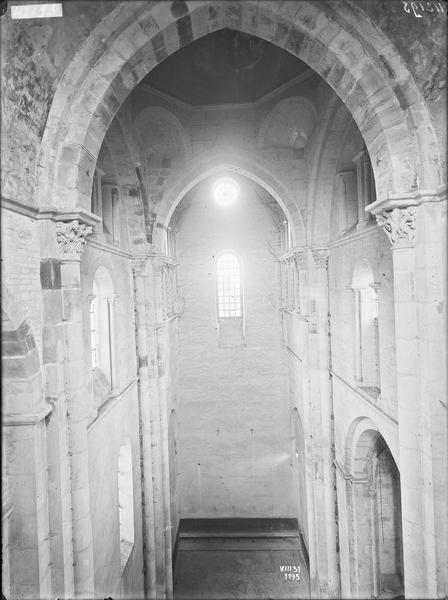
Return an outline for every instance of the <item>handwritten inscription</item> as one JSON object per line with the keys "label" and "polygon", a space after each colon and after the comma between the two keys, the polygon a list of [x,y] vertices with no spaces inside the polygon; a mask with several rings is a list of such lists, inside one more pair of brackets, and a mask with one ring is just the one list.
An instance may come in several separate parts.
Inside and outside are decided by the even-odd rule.
{"label": "handwritten inscription", "polygon": [[409,14],[413,14],[417,18],[422,18],[424,13],[436,14],[439,13],[446,14],[446,6],[444,2],[438,1],[434,1],[418,2],[402,0],[403,10]]}
{"label": "handwritten inscription", "polygon": [[301,577],[300,578],[300,573],[301,569],[300,565],[281,565],[280,570],[283,574],[286,580],[295,580],[300,581]]}

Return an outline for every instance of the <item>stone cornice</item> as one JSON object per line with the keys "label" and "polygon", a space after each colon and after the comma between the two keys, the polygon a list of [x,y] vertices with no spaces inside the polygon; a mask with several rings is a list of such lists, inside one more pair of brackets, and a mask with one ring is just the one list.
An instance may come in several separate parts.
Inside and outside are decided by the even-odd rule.
{"label": "stone cornice", "polygon": [[57,223],[64,222],[77,221],[88,226],[94,226],[102,222],[102,218],[83,208],[77,208],[68,211],[60,210],[53,206],[49,206],[39,207],[34,203],[17,200],[3,196],[1,196],[1,208],[29,217],[36,220],[49,220]]}
{"label": "stone cornice", "polygon": [[92,248],[100,250],[108,253],[117,255],[127,259],[131,259],[134,257],[128,251],[123,250],[116,246],[109,243],[104,242],[93,237],[89,237],[87,241],[87,245]]}
{"label": "stone cornice", "polygon": [[376,201],[366,206],[365,210],[375,215],[386,210],[390,210],[415,206],[428,202],[439,202],[447,199],[447,187],[443,186],[436,189],[430,190],[414,190],[416,191],[400,194],[391,194],[385,199]]}
{"label": "stone cornice", "polygon": [[53,406],[47,402],[37,407],[35,412],[31,413],[6,413],[2,415],[2,426],[31,426],[37,424],[53,412]]}
{"label": "stone cornice", "polygon": [[77,221],[81,224],[94,227],[102,221],[101,217],[83,208],[78,208],[68,211],[60,211],[55,207],[49,206],[47,207],[42,207],[39,212],[36,218],[40,220],[50,220],[59,223],[65,223],[73,221]]}
{"label": "stone cornice", "polygon": [[29,203],[18,200],[11,199],[2,195],[1,198],[1,205],[2,209],[10,210],[10,211],[29,217],[29,218],[36,219],[39,212],[39,207],[33,203]]}

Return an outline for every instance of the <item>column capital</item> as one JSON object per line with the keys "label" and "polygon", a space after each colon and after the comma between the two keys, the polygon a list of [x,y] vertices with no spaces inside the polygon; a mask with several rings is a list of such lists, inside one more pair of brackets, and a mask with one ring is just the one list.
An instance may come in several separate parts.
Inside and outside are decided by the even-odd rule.
{"label": "column capital", "polygon": [[306,250],[296,250],[293,254],[293,258],[296,264],[299,269],[306,269],[308,266],[308,251]]}
{"label": "column capital", "polygon": [[161,273],[169,268],[173,268],[177,266],[177,263],[171,258],[167,255],[159,254],[154,254],[149,257],[151,261],[154,271]]}
{"label": "column capital", "polygon": [[385,210],[375,215],[377,223],[381,226],[391,242],[393,248],[404,247],[413,247],[416,232],[417,210],[415,206],[410,206],[401,208],[394,208],[390,210]]}
{"label": "column capital", "polygon": [[56,236],[58,244],[64,255],[70,254],[71,255],[79,258],[87,241],[86,238],[88,235],[92,234],[93,230],[92,226],[81,223],[77,220],[66,222],[58,222],[56,227]]}
{"label": "column capital", "polygon": [[146,270],[147,258],[148,257],[134,257],[131,264],[134,275],[144,275]]}
{"label": "column capital", "polygon": [[327,248],[312,248],[311,251],[315,267],[319,269],[327,269],[328,267],[329,253]]}

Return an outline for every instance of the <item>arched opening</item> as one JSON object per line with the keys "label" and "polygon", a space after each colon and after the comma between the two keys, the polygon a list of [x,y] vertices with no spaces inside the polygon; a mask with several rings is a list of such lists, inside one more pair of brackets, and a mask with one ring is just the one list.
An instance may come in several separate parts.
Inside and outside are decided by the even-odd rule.
{"label": "arched opening", "polygon": [[[167,44],[171,53],[194,39],[198,39],[210,30],[215,31],[228,27],[272,41],[303,60],[326,80],[346,104],[363,131],[370,155],[377,171],[378,197],[384,199],[392,188],[396,191],[402,188],[404,179],[400,169],[391,169],[392,161],[384,157],[391,152],[401,159],[403,167],[408,173],[404,185],[407,190],[412,188],[417,170],[421,172],[420,182],[425,186],[437,186],[440,180],[440,162],[436,141],[429,156],[421,149],[421,161],[413,161],[409,154],[414,146],[410,139],[406,117],[396,97],[397,91],[377,68],[375,78],[357,83],[359,70],[365,63],[371,71],[374,62],[367,49],[376,47],[368,41],[377,40],[378,32],[358,9],[345,16],[355,29],[362,32],[363,44],[354,39],[352,44],[344,44],[333,48],[329,42],[333,39],[333,27],[319,28],[318,34],[313,27],[316,19],[331,20],[336,28],[342,30],[330,16],[330,6],[324,10],[305,2],[292,21],[284,6],[273,19],[287,22],[290,33],[277,40],[273,31],[265,32],[251,22],[252,6],[243,13],[237,3],[223,3],[207,11],[200,4],[190,10],[187,6],[179,12],[167,6],[157,10],[153,17],[146,8],[130,24],[124,11],[112,11],[96,31],[99,40],[107,36],[110,21],[115,23],[115,31],[119,30],[118,40],[125,44],[132,39],[140,40],[133,53],[140,56],[131,74],[127,65],[129,59],[127,50],[117,64],[117,72],[123,70],[124,80],[112,90],[107,80],[99,87],[97,76],[89,80],[77,63],[96,62],[98,71],[108,73],[109,60],[103,46],[96,57],[92,58],[93,46],[86,45],[66,71],[64,81],[70,81],[79,91],[78,100],[64,97],[63,85],[57,93],[43,141],[43,157],[54,153],[53,143],[68,147],[73,142],[58,135],[57,129],[64,126],[62,116],[70,114],[73,121],[74,114],[68,111],[68,102],[79,111],[84,105],[82,97],[87,97],[93,84],[98,91],[93,96],[99,105],[107,106],[107,117],[100,126],[103,136],[118,107],[137,83],[155,66],[155,62],[167,57]],[[371,101],[378,89],[388,95],[403,133],[398,145],[388,127],[379,105]],[[58,169],[41,173],[38,201],[48,196],[48,190],[61,191],[62,163]],[[66,191],[78,180],[80,167],[85,176],[87,168],[80,163],[85,157],[77,142],[71,147],[79,149],[70,156],[76,156],[73,180]],[[405,88],[400,94],[409,97],[409,105],[416,104],[426,117],[427,112],[416,89],[411,85],[412,92]],[[182,13],[189,24],[187,39],[182,38],[178,28],[169,27],[179,19]],[[152,61],[145,61],[145,49],[161,43],[163,50],[154,56]],[[80,115],[75,119],[88,130],[93,124],[92,116]],[[191,18],[196,13],[203,26],[198,28],[199,34],[191,30]],[[73,193],[62,193],[62,205],[73,202]],[[412,121],[411,125],[415,130],[419,140],[424,128]],[[273,17],[266,8],[260,8],[263,17],[270,23]],[[398,68],[397,59],[392,53],[388,58],[393,68]],[[356,58],[347,49],[357,47]],[[422,139],[421,148],[432,147]],[[89,204],[91,184],[86,189]],[[321,38],[324,30],[331,39]],[[372,124],[379,125],[380,135],[376,135],[377,128]],[[38,164],[47,165],[46,160],[40,160]],[[340,74],[347,73],[347,82]],[[59,155],[63,163],[67,160]]]}
{"label": "arched opening", "polygon": [[365,430],[358,439],[354,453],[354,471],[353,484],[355,545],[356,597],[361,598],[371,597],[386,598],[394,598],[403,597],[403,553],[401,523],[400,475],[392,455],[384,439],[377,431]]}
{"label": "arched opening", "polygon": [[354,377],[359,384],[374,395],[378,396],[380,392],[379,347],[379,313],[377,289],[378,285],[375,281],[372,269],[368,261],[364,258],[355,265],[351,287],[354,298],[353,308],[354,320],[354,343],[353,347],[354,359]]}
{"label": "arched opening", "polygon": [[95,378],[94,392],[100,402],[105,388],[110,389],[116,385],[117,374],[114,370],[113,360],[114,356],[114,334],[113,330],[114,316],[114,292],[111,278],[106,268],[100,266],[95,273],[92,285],[92,293],[89,297],[90,303],[90,345],[91,363]]}
{"label": "arched opening", "polygon": [[[321,118],[339,119],[326,159],[336,167],[335,146],[351,115],[359,127],[374,171],[378,202],[414,197],[417,188],[432,189],[440,183],[440,164],[436,138],[425,102],[394,44],[361,7],[348,3],[285,2],[274,9],[272,2],[223,2],[105,3],[82,30],[93,28],[62,76],[55,61],[54,99],[41,127],[45,129],[36,163],[37,205],[57,207],[41,214],[48,222],[78,217],[96,222],[89,210],[102,219],[81,262],[92,298],[90,317],[90,357],[100,406],[106,398],[112,399],[88,432],[93,440],[99,422],[107,431],[105,413],[115,411],[130,390],[138,388],[140,400],[156,399],[157,413],[153,401],[140,430],[147,468],[144,493],[145,526],[144,553],[132,568],[147,575],[149,594],[170,595],[170,515],[246,518],[314,512],[317,533],[310,524],[308,538],[316,537],[314,595],[338,596],[333,490],[334,440],[330,380],[358,394],[358,388],[379,393],[378,333],[374,329],[376,305],[372,297],[373,276],[356,273],[351,283],[359,292],[355,315],[355,380],[332,370],[327,278],[328,257],[324,246],[330,239],[334,168],[328,177],[328,187],[318,185],[319,169],[323,152]],[[303,403],[312,415],[296,433],[299,459],[305,434],[314,436],[312,475],[318,498],[298,509],[291,479],[291,443],[286,433],[298,386],[290,384],[291,403],[287,401],[288,373],[284,352],[303,376]],[[225,59],[237,74],[223,90],[225,102],[237,101],[251,106],[215,105],[218,85],[202,92],[186,78],[189,103],[150,86],[156,82],[143,79],[157,70],[162,89],[172,74],[168,63],[178,50],[186,67],[209,73],[224,72],[219,41],[231,40]],[[120,393],[111,393],[116,384],[112,297],[118,281],[127,294],[122,316],[136,331],[138,360],[127,342],[122,345],[127,379]],[[236,176],[249,201],[224,207],[240,213],[238,219],[213,211],[205,189],[212,175]],[[117,169],[117,145],[102,142],[119,109],[126,142],[133,136],[124,176],[130,188],[124,192],[108,174]],[[281,69],[270,66],[275,90],[253,84],[267,54],[286,50],[285,64],[300,64],[300,72],[280,82]],[[220,309],[218,256],[230,250],[239,258],[240,289],[223,296]],[[179,429],[180,481],[172,483],[175,432],[166,422],[176,398],[175,387],[181,389]],[[370,178],[355,190],[346,185],[339,194],[357,200],[357,222],[367,202]],[[380,565],[376,588],[386,589],[394,575]],[[113,277],[100,273],[92,280],[91,264],[110,264]],[[349,415],[365,398],[361,393],[340,406]],[[123,204],[131,239],[130,249],[122,243]],[[338,234],[350,231],[352,218],[338,214]],[[93,475],[109,458],[91,451]],[[378,468],[379,481],[386,481],[391,468],[385,457]],[[66,364],[65,383],[76,379],[76,366]],[[250,97],[230,95],[236,80]],[[240,318],[241,327],[223,333],[225,324]],[[207,44],[212,48],[218,69],[210,69]],[[157,566],[149,550],[157,539]],[[175,95],[183,78],[171,77]],[[91,503],[98,515],[102,501],[96,497]],[[150,508],[154,504],[157,518],[152,527]],[[372,175],[363,162],[358,162],[361,173]],[[231,125],[223,128],[221,118],[225,112]],[[100,546],[101,534],[96,531],[94,543]],[[350,363],[350,350],[340,361]],[[240,317],[234,300],[239,295]]]}

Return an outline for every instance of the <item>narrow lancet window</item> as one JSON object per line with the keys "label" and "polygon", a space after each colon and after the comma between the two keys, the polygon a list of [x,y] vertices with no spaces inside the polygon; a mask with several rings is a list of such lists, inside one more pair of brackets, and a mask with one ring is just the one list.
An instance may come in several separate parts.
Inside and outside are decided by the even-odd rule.
{"label": "narrow lancet window", "polygon": [[233,253],[227,253],[221,255],[217,263],[217,277],[218,315],[219,318],[242,318],[242,313],[241,271],[239,260]]}

